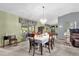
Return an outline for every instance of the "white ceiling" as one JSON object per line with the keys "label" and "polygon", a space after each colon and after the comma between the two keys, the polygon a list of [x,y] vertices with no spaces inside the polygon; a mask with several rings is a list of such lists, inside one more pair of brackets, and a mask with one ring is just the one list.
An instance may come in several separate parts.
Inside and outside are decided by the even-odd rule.
{"label": "white ceiling", "polygon": [[7,12],[12,13],[19,16],[29,19],[37,21],[39,21],[40,18],[42,18],[43,11],[42,7],[44,4],[45,8],[45,16],[48,21],[46,22],[49,24],[56,24],[57,22],[58,15],[59,16],[61,16],[68,13],[73,12],[79,12],[79,3],[44,3],[46,4],[38,3],[0,3],[0,10],[6,11]]}

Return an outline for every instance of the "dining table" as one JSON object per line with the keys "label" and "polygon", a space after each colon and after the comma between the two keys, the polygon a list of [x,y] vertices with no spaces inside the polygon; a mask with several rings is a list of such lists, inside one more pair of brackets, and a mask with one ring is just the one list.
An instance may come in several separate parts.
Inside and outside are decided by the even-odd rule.
{"label": "dining table", "polygon": [[[41,34],[43,35],[35,35],[34,38],[35,42],[39,44],[41,49],[41,56],[43,53],[43,47],[41,46],[45,45],[45,42],[46,44],[49,40],[50,39],[52,38],[48,36],[50,35],[46,34]],[[28,38],[32,38],[34,37],[30,37]]]}

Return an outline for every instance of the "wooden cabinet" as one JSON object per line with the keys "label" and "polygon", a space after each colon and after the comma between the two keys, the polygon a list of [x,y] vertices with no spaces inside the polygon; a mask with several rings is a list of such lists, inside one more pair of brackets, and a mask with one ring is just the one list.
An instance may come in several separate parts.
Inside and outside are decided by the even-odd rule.
{"label": "wooden cabinet", "polygon": [[38,33],[39,31],[42,35],[44,28],[43,26],[39,27],[38,28]]}

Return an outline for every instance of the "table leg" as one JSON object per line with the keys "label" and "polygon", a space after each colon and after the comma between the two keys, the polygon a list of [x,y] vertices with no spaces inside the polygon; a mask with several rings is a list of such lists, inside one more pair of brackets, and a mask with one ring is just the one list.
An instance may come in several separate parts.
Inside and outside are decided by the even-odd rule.
{"label": "table leg", "polygon": [[48,48],[50,54],[50,48],[51,42],[49,41]]}
{"label": "table leg", "polygon": [[3,40],[3,48],[5,45],[5,40]]}
{"label": "table leg", "polygon": [[43,55],[43,51],[42,42],[40,45],[41,51],[41,55]]}

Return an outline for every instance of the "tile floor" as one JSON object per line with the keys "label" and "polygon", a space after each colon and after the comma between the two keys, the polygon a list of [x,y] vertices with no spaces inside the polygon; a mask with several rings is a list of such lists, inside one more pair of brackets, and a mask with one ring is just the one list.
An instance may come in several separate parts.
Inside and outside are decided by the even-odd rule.
{"label": "tile floor", "polygon": [[[52,49],[50,54],[47,48],[44,48],[43,50],[43,56],[79,56],[79,48],[74,47],[66,45],[62,43],[64,41],[62,40],[55,40],[55,45],[53,51]],[[32,53],[27,52],[29,51],[29,48],[28,41],[26,41],[24,42],[19,43],[17,46],[7,46],[3,48],[0,48],[0,56],[32,56]],[[37,50],[35,54],[35,56],[41,56],[39,50]]]}

